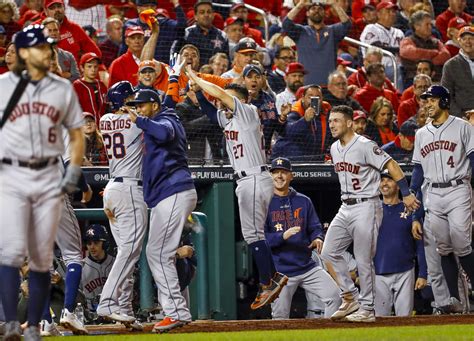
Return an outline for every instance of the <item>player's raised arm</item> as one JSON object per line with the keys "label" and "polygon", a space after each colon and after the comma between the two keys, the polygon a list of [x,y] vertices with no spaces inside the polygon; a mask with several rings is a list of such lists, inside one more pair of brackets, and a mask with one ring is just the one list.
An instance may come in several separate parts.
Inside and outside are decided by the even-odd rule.
{"label": "player's raised arm", "polygon": [[405,205],[409,211],[414,211],[418,209],[420,205],[420,203],[416,198],[414,194],[410,193],[408,183],[402,170],[397,162],[392,159],[386,163],[385,167],[388,171],[390,175],[397,183],[399,187],[403,197],[403,201]]}
{"label": "player's raised arm", "polygon": [[192,67],[188,65],[186,70],[188,77],[192,80],[207,93],[212,96],[222,101],[224,104],[226,106],[233,111],[235,110],[235,105],[234,100],[232,96],[225,92],[225,90],[220,87],[216,85],[206,81],[200,78],[193,72]]}

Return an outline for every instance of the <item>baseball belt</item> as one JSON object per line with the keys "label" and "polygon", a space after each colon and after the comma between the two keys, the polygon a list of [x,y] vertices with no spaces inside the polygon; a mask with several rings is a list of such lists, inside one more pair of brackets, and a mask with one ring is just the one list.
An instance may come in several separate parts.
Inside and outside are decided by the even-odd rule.
{"label": "baseball belt", "polygon": [[434,188],[445,188],[454,187],[458,185],[460,185],[464,183],[464,181],[460,179],[458,179],[450,182],[444,183],[433,183],[430,185]]}
{"label": "baseball belt", "polygon": [[269,169],[270,168],[266,165],[262,165],[264,166],[259,166],[251,168],[250,169],[241,171],[235,172],[233,178],[236,180],[241,179],[247,176],[255,174],[259,174],[265,171],[268,171]]}
{"label": "baseball belt", "polygon": [[32,159],[27,161],[7,158],[4,158],[0,161],[4,164],[5,164],[22,167],[29,168],[33,170],[40,170],[45,168],[48,166],[58,163],[58,158],[54,157],[55,158],[36,159]]}

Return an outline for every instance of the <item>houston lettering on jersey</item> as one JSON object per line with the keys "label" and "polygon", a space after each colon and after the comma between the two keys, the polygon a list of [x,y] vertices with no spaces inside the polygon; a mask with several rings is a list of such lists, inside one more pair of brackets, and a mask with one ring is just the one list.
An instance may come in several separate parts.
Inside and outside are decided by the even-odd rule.
{"label": "houston lettering on jersey", "polygon": [[18,118],[25,115],[43,115],[49,117],[55,124],[59,120],[60,114],[59,110],[53,106],[46,103],[39,102],[35,102],[29,103],[23,103],[18,105],[14,108],[10,117],[9,116],[9,121],[12,122]]}
{"label": "houston lettering on jersey", "polygon": [[107,278],[108,277],[99,277],[92,280],[85,285],[84,286],[85,289],[90,293],[92,292],[99,287],[103,287],[105,285]]}
{"label": "houston lettering on jersey", "polygon": [[231,140],[238,141],[238,136],[239,132],[238,131],[230,130],[224,130],[224,133],[227,140]]}
{"label": "houston lettering on jersey", "polygon": [[453,142],[445,140],[439,140],[441,141],[437,141],[431,142],[427,144],[420,149],[422,157],[424,158],[431,152],[437,150],[447,150],[451,152],[454,152],[456,148],[457,144]]}
{"label": "houston lettering on jersey", "polygon": [[100,121],[100,130],[103,131],[112,131],[120,129],[127,129],[131,127],[131,120],[128,118],[124,119],[122,119],[111,121]]}
{"label": "houston lettering on jersey", "polygon": [[295,226],[303,226],[303,219],[300,215],[302,210],[302,207],[297,208],[294,210],[289,209],[287,205],[280,207],[284,209],[279,210],[271,211],[271,215],[272,223],[276,231],[282,231],[283,229],[280,223],[282,221],[286,222],[286,227],[289,228]]}
{"label": "houston lettering on jersey", "polygon": [[355,165],[347,162],[339,162],[335,164],[335,172],[349,172],[355,174],[359,174],[360,168],[360,166],[359,165]]}

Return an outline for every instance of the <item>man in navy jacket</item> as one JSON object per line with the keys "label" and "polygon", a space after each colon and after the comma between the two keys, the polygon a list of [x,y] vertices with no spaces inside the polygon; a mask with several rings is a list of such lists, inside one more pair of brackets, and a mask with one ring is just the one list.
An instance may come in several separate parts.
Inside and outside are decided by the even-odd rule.
{"label": "man in navy jacket", "polygon": [[330,317],[338,308],[341,303],[339,295],[340,290],[327,272],[312,259],[312,250],[321,251],[324,237],[322,227],[312,202],[308,197],[289,187],[293,178],[290,161],[285,158],[278,158],[273,160],[271,170],[274,183],[274,195],[270,204],[265,227],[265,236],[270,246],[277,271],[282,273],[289,277],[288,283],[282,290],[278,298],[272,304],[272,318],[277,319],[285,319],[289,318],[292,299],[293,294],[299,286],[322,300],[325,305],[325,316]]}

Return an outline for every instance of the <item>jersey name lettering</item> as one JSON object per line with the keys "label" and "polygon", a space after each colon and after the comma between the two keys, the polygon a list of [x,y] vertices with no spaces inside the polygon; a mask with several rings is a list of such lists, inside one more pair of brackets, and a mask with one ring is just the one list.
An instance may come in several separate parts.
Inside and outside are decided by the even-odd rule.
{"label": "jersey name lettering", "polygon": [[231,140],[238,141],[238,136],[239,132],[237,131],[229,130],[225,130],[224,132],[227,140]]}
{"label": "jersey name lettering", "polygon": [[111,121],[101,121],[100,124],[100,130],[113,131],[113,130],[122,129],[127,129],[131,127],[131,120],[127,118],[128,119],[123,119]]}
{"label": "jersey name lettering", "polygon": [[24,115],[36,114],[37,115],[44,115],[48,117],[55,123],[57,122],[60,116],[60,111],[53,106],[46,103],[38,102],[33,102],[31,103],[23,103],[15,107],[9,119],[10,123],[14,121],[18,118]]}
{"label": "jersey name lettering", "polygon": [[84,287],[89,293],[93,292],[96,288],[104,286],[106,282],[107,278],[108,277],[100,277],[94,279],[85,285]]}
{"label": "jersey name lettering", "polygon": [[443,140],[439,140],[441,141],[435,141],[428,144],[422,147],[421,148],[421,154],[423,158],[427,156],[430,152],[437,150],[447,150],[451,152],[454,152],[457,145],[458,144],[450,141]]}
{"label": "jersey name lettering", "polygon": [[335,164],[335,172],[349,172],[355,174],[359,174],[360,168],[360,166],[345,162],[339,162]]}

